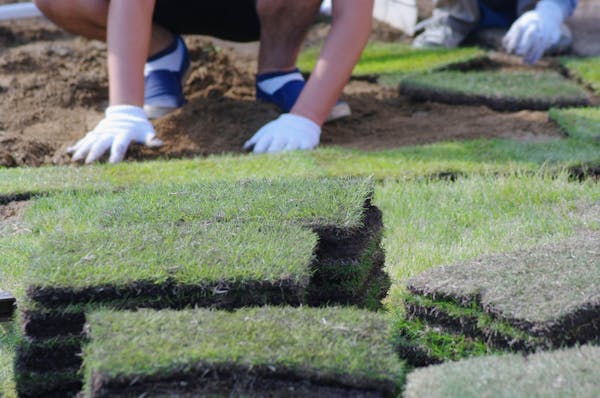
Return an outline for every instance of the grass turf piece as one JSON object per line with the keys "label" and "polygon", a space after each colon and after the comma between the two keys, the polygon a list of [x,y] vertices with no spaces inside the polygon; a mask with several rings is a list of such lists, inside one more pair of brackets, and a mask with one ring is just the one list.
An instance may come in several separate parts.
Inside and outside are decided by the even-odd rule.
{"label": "grass turf piece", "polygon": [[[388,339],[386,318],[379,314],[348,308],[324,308],[320,309],[263,307],[229,312],[200,310],[178,311],[143,311],[126,313],[106,312],[93,313],[90,317],[90,343],[85,347],[86,377],[86,395],[91,397],[120,396],[155,392],[167,388],[171,393],[257,395],[269,391],[276,396],[290,393],[290,386],[297,387],[297,393],[317,396],[395,396],[403,382],[405,369],[394,353]],[[188,385],[182,386],[181,381],[186,381]]]}
{"label": "grass turf piece", "polygon": [[481,397],[494,398],[498,397],[525,398],[533,397],[546,398],[571,397],[590,398],[596,397],[600,388],[600,347],[583,346],[559,351],[537,353],[526,357],[516,354],[475,358],[416,370],[408,375],[404,397],[409,398],[425,397],[430,398],[462,398]]}
{"label": "grass turf piece", "polygon": [[561,61],[562,66],[568,70],[570,74],[574,76],[584,83],[589,86],[598,94],[600,94],[600,57],[592,57],[588,58],[562,58]]}
{"label": "grass turf piece", "polygon": [[570,137],[578,139],[600,141],[600,108],[593,108],[588,108],[549,109],[549,117],[556,122],[565,133]]}
{"label": "grass turf piece", "polygon": [[467,337],[438,327],[434,327],[418,319],[410,319],[403,317],[398,317],[395,322],[394,331],[394,343],[401,358],[405,359],[410,365],[418,367],[441,363],[445,361],[455,361],[466,357],[486,355],[496,351],[488,346],[480,339]]}
{"label": "grass turf piece", "polygon": [[467,263],[429,270],[407,282],[408,290],[413,294],[425,296],[434,300],[450,300],[466,307],[477,305],[494,318],[507,321],[513,327],[535,337],[543,338],[549,346],[559,346],[597,339],[597,332],[600,322],[600,296],[597,288],[600,284],[600,250],[598,243],[599,233],[587,233],[559,243],[511,253],[484,257]]}
{"label": "grass turf piece", "polygon": [[[485,51],[475,48],[439,49],[415,49],[406,44],[392,43],[383,43],[371,42],[366,47],[353,71],[353,76],[378,76],[380,82],[386,85],[396,85],[405,77],[415,73],[421,73],[446,67],[453,64],[469,62],[486,56]],[[320,52],[321,46],[315,46],[304,50],[299,57],[298,66],[303,71],[309,72],[313,69]]]}
{"label": "grass turf piece", "polygon": [[[32,261],[27,280],[29,297],[50,306],[80,302],[113,300],[123,297],[168,297],[172,300],[201,305],[212,305],[234,306],[267,303],[271,297],[275,302],[301,303],[303,292],[310,279],[310,267],[317,238],[308,230],[288,225],[271,226],[260,223],[213,223],[193,222],[179,225],[159,224],[141,224],[130,227],[100,229],[96,231],[71,234],[49,234]],[[275,298],[279,291],[281,298]]]}
{"label": "grass turf piece", "polygon": [[318,227],[359,228],[362,222],[364,206],[369,201],[373,191],[373,181],[369,179],[341,179],[291,179],[227,181],[180,184],[167,184],[134,187],[120,192],[108,192],[78,191],[49,196],[36,200],[26,213],[26,218],[34,227],[48,231],[59,225],[65,231],[139,223],[149,220],[157,223],[196,220],[218,222],[233,220],[245,221],[292,222]]}
{"label": "grass turf piece", "polygon": [[454,104],[485,105],[495,110],[514,111],[523,109],[544,110],[554,107],[583,106],[589,104],[589,95],[578,85],[565,79],[557,73],[553,72],[526,71],[522,72],[490,71],[471,72],[449,71],[442,71],[411,76],[402,81],[400,87],[400,93],[418,100],[427,100]]}

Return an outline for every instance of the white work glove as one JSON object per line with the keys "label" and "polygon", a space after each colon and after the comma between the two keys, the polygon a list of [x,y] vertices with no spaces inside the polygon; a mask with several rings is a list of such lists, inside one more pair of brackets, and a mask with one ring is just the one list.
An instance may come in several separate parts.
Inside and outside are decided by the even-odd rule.
{"label": "white work glove", "polygon": [[320,126],[311,120],[305,117],[293,114],[287,113],[263,126],[253,137],[244,144],[244,150],[253,150],[254,153],[270,153],[295,150],[307,150],[315,148],[319,143],[321,131]]}
{"label": "white work glove", "polygon": [[537,4],[536,9],[525,13],[515,21],[503,39],[503,45],[507,52],[523,57],[524,62],[530,64],[534,64],[543,56],[544,52],[559,41],[561,32],[560,28],[562,23],[565,18],[564,11],[559,4],[550,0],[542,0]]}
{"label": "white work glove", "polygon": [[109,163],[119,163],[124,157],[131,142],[141,143],[149,147],[159,147],[164,143],[156,137],[155,130],[141,107],[129,105],[108,106],[105,113],[105,117],[92,131],[88,133],[73,146],[66,151],[73,154],[72,161],[78,161],[85,158],[85,163],[91,163],[99,159],[110,148]]}

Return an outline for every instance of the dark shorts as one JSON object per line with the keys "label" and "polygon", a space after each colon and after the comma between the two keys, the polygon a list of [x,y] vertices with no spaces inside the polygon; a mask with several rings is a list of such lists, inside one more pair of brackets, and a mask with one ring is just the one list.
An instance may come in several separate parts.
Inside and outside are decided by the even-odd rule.
{"label": "dark shorts", "polygon": [[244,42],[258,40],[260,35],[260,24],[256,9],[256,0],[157,0],[154,13],[154,21],[177,34],[193,34],[208,35],[227,40]]}

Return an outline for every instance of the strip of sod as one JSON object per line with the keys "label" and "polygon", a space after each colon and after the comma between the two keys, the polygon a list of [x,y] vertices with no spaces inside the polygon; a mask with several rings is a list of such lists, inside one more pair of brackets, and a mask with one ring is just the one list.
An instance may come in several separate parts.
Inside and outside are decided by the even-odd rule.
{"label": "strip of sod", "polygon": [[277,222],[289,221],[315,227],[359,228],[362,224],[364,209],[368,205],[374,189],[372,180],[368,178],[353,179],[347,178],[315,179],[288,179],[227,181],[175,184],[171,183],[154,185],[139,186],[115,192],[72,191],[40,198],[34,202],[25,215],[26,220],[39,229],[48,231],[59,226],[63,231],[140,223],[150,220],[157,223],[166,222],[199,220],[212,222],[258,220]]}
{"label": "strip of sod", "polygon": [[[372,42],[367,45],[353,71],[353,76],[361,77],[376,77],[381,84],[395,86],[405,77],[411,74],[421,73],[447,67],[451,65],[468,63],[486,57],[485,52],[477,48],[439,49],[415,49],[406,44],[394,43],[382,43]],[[304,50],[299,57],[298,66],[303,71],[312,71],[322,47],[316,46]]]}
{"label": "strip of sod", "polygon": [[19,398],[45,398],[74,397],[82,388],[82,382],[77,370],[66,370],[55,372],[16,372],[16,387]]}
{"label": "strip of sod", "polygon": [[587,107],[585,108],[551,109],[549,112],[549,117],[556,122],[565,133],[570,137],[578,139],[587,140],[600,141],[600,108]]}
{"label": "strip of sod", "polygon": [[600,94],[600,57],[591,57],[589,58],[565,58],[561,59],[562,66],[566,68],[571,75],[577,78],[590,87],[598,94]]}
{"label": "strip of sod", "polygon": [[408,375],[404,398],[446,398],[495,397],[527,398],[531,397],[548,398],[569,397],[590,398],[597,397],[600,390],[600,347],[584,346],[575,348],[533,354],[526,357],[516,354],[475,358],[416,370]]}
{"label": "strip of sod", "polygon": [[496,110],[505,111],[513,111],[525,109],[540,110],[546,110],[552,107],[584,106],[589,104],[589,95],[582,87],[554,72],[526,71],[511,72],[490,70],[474,72],[448,71],[441,71],[411,76],[403,80],[400,85],[400,93],[417,100],[433,101],[453,104],[484,105]]}
{"label": "strip of sod", "polygon": [[115,397],[137,395],[158,396],[163,392],[174,394],[241,396],[309,396],[322,397],[353,396],[376,397],[396,396],[402,386],[406,369],[395,354],[389,340],[387,319],[380,314],[348,308],[319,308],[262,307],[231,312],[200,310],[173,311],[99,312],[90,315],[90,342],[85,348],[86,397]]}
{"label": "strip of sod", "polygon": [[[542,339],[547,347],[555,347],[592,341],[598,338],[597,330],[600,326],[600,296],[597,289],[600,284],[600,237],[597,232],[588,232],[564,241],[506,254],[489,256],[461,264],[431,269],[409,280],[407,286],[410,293],[438,301],[448,301],[470,309],[476,308],[497,320],[506,322],[513,328],[535,338]],[[443,324],[445,311],[438,308],[438,323]],[[427,309],[422,309],[421,313],[427,313]],[[469,327],[462,331],[468,333]],[[435,311],[431,317],[437,316]]]}

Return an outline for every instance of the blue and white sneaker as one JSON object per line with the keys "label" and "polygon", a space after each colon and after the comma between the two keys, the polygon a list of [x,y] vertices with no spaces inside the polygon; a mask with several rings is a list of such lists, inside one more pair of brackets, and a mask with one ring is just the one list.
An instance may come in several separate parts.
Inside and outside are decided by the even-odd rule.
{"label": "blue and white sneaker", "polygon": [[190,61],[188,52],[185,43],[181,37],[178,35],[171,45],[164,50],[153,56],[148,59],[144,69],[145,85],[145,90],[144,109],[148,117],[152,119],[161,117],[184,105],[186,102],[183,92],[183,85],[189,76],[190,72]]}
{"label": "blue and white sneaker", "polygon": [[[305,85],[305,81],[300,71],[296,68],[295,70],[284,72],[273,72],[260,74],[256,76],[256,99],[275,104],[284,112],[289,112],[294,105]],[[339,100],[330,113],[326,121],[331,121],[351,115],[351,110],[348,104],[344,101]]]}

